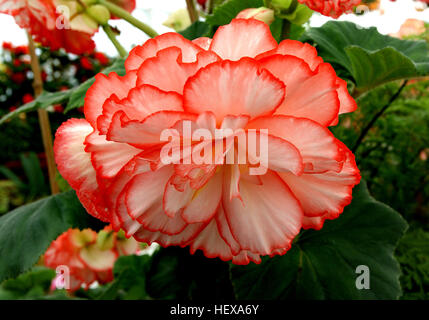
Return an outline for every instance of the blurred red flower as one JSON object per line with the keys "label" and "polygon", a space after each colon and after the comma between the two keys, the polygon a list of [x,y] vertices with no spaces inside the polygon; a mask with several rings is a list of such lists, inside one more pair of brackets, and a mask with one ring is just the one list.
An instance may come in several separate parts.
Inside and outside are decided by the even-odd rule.
{"label": "blurred red flower", "polygon": [[11,75],[11,79],[14,83],[18,84],[22,84],[26,79],[26,78],[25,74],[21,72],[16,72],[18,73],[14,73]]}
{"label": "blurred red flower", "polygon": [[[57,9],[58,5],[68,5],[58,0],[0,0],[0,12],[14,16],[16,22],[20,27],[25,29],[39,42],[44,46],[50,47],[53,51],[62,48],[71,53],[80,54],[94,52],[95,44],[91,38],[98,29],[98,25],[93,23],[85,23],[86,19],[78,19],[72,18],[70,21],[66,16],[59,13]],[[127,1],[117,1],[116,3],[128,10],[133,10],[135,7],[135,0]],[[70,15],[73,17],[82,16],[81,15]],[[71,2],[70,7],[74,6]]]}
{"label": "blurred red flower", "polygon": [[74,291],[82,287],[87,288],[94,282],[105,283],[109,282],[113,280],[113,266],[117,258],[122,255],[129,255],[137,252],[138,246],[137,242],[133,239],[127,239],[119,233],[114,232],[108,227],[98,233],[90,229],[86,229],[81,231],[77,229],[70,229],[58,237],[50,246],[46,252],[44,261],[46,266],[55,269],[60,266],[68,268],[70,280],[67,290]]}
{"label": "blurred red flower", "polygon": [[350,12],[354,6],[358,5],[362,0],[297,0],[301,3],[307,5],[311,9],[320,13],[326,16],[330,16],[334,18],[338,18],[340,16],[344,13]]}
{"label": "blurred red flower", "polygon": [[80,63],[82,67],[83,68],[87,70],[92,70],[93,68],[93,67],[92,63],[88,57],[81,57],[80,62]]}
{"label": "blurred red flower", "polygon": [[22,100],[24,104],[30,103],[30,102],[34,101],[34,98],[32,94],[28,93],[27,93],[22,97],[24,98]]}
{"label": "blurred red flower", "polygon": [[104,53],[100,52],[96,52],[94,53],[94,57],[101,65],[105,65],[109,64],[110,60],[109,59]]}

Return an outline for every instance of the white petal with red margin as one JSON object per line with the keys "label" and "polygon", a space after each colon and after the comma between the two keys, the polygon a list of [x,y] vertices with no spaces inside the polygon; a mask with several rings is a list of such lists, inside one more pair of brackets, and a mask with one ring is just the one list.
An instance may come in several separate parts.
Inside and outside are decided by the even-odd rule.
{"label": "white petal with red margin", "polygon": [[341,169],[344,156],[338,141],[328,129],[309,119],[278,115],[270,117],[261,117],[254,120],[249,123],[246,128],[261,129],[268,129],[270,134],[274,136],[279,137],[293,144],[299,151],[302,157],[304,164],[311,164],[313,171],[333,170],[338,171]]}
{"label": "white petal with red margin", "polygon": [[225,116],[230,115],[249,115],[252,117],[263,115],[272,114],[284,99],[285,89],[284,84],[277,79],[270,73],[264,69],[260,70],[258,64],[251,59],[244,58],[239,61],[223,61],[212,64],[202,69],[186,83],[184,91],[184,107],[185,111],[197,113],[201,113],[209,111],[214,113],[219,124],[220,124]]}
{"label": "white petal with red margin", "polygon": [[156,37],[156,38],[147,40],[143,45],[133,48],[125,62],[125,67],[127,71],[136,70],[140,67],[145,60],[156,56],[158,52],[166,48],[173,47],[179,48],[183,58],[183,62],[194,62],[198,53],[202,51],[198,45],[193,43],[177,33],[169,32],[171,33],[166,33]]}
{"label": "white petal with red margin", "polygon": [[318,174],[304,174],[298,177],[288,173],[279,173],[279,175],[289,186],[294,194],[300,202],[306,216],[310,217],[321,216],[327,214],[337,217],[343,210],[345,206],[349,204],[352,198],[352,188],[361,181],[359,171],[356,166],[353,154],[346,149],[346,154],[347,158],[340,173],[330,171]]}
{"label": "white petal with red margin", "polygon": [[269,26],[263,22],[253,19],[233,19],[230,24],[219,27],[213,37],[213,40],[210,46],[210,50],[214,51],[223,59],[234,60],[238,60],[244,57],[255,57],[259,54],[276,48],[278,44],[272,36]]}
{"label": "white petal with red margin", "polygon": [[96,75],[94,84],[90,87],[86,93],[85,98],[84,111],[85,117],[91,125],[95,128],[97,124],[97,119],[102,113],[103,109],[103,105],[110,96],[114,94],[120,99],[127,97],[128,93],[136,84],[137,77],[136,72],[129,73],[122,77],[118,76],[117,74],[112,72],[107,76],[101,73]]}
{"label": "white petal with red margin", "polygon": [[108,221],[108,210],[105,204],[97,182],[96,172],[92,165],[90,153],[85,152],[85,147],[84,142],[86,138],[93,130],[90,124],[84,119],[71,119],[61,125],[57,131],[55,136],[54,149],[55,159],[59,171],[63,178],[67,180],[70,185],[76,192],[79,199],[90,214],[104,221]]}
{"label": "white petal with red margin", "polygon": [[298,233],[301,227],[303,213],[300,205],[286,184],[280,179],[276,173],[269,171],[264,175],[260,176],[263,185],[257,185],[244,181],[240,182],[240,194],[243,202],[236,198],[230,200],[230,193],[227,187],[224,188],[223,205],[226,217],[230,227],[233,236],[243,250],[247,250],[262,255],[269,255],[276,249],[287,248]]}
{"label": "white petal with red margin", "polygon": [[143,85],[138,87],[131,89],[126,99],[120,100],[115,96],[108,99],[103,106],[103,115],[98,118],[97,121],[98,128],[101,133],[106,134],[109,126],[114,114],[118,111],[123,111],[130,120],[143,120],[152,113],[164,110],[175,111],[183,111],[183,106],[182,97],[178,94],[174,92],[166,92],[149,85]]}

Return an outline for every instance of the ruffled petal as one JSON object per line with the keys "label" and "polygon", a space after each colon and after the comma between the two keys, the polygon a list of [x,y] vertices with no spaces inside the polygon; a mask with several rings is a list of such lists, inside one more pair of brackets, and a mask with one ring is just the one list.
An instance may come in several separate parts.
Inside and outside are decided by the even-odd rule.
{"label": "ruffled petal", "polygon": [[299,41],[295,40],[286,39],[281,42],[278,47],[270,51],[261,54],[256,57],[258,60],[278,54],[283,55],[287,55],[294,56],[303,60],[304,60],[312,71],[315,71],[318,66],[324,61],[320,56],[319,58],[316,48],[307,43],[303,43]]}
{"label": "ruffled petal", "polygon": [[96,79],[94,83],[88,90],[85,97],[84,111],[85,117],[90,124],[96,129],[97,119],[102,113],[103,109],[103,105],[108,98],[113,94],[117,96],[117,98],[122,99],[127,97],[130,90],[135,86],[137,77],[135,72],[126,74],[125,76],[121,77],[112,72],[107,76],[101,73],[97,74],[95,78]]}
{"label": "ruffled petal", "polygon": [[97,120],[97,127],[101,133],[106,134],[113,116],[118,111],[123,111],[128,118],[132,120],[142,120],[151,114],[160,111],[183,111],[183,106],[182,97],[178,94],[174,92],[166,92],[149,85],[144,85],[131,89],[126,99],[119,100],[116,95],[114,95],[107,99],[103,106],[103,113]]}
{"label": "ruffled petal", "polygon": [[344,157],[344,153],[341,146],[338,141],[328,129],[313,121],[308,119],[277,115],[272,117],[261,117],[254,120],[249,123],[246,128],[261,129],[268,129],[270,134],[283,139],[291,143],[298,149],[307,172],[322,172],[328,170],[339,172],[342,168]]}
{"label": "ruffled petal", "polygon": [[201,48],[205,50],[209,50],[212,40],[211,38],[205,37],[199,37],[201,38],[194,39],[192,42]]}
{"label": "ruffled petal", "polygon": [[141,149],[138,149],[126,143],[119,143],[106,140],[106,135],[102,135],[97,131],[95,131],[86,137],[85,142],[85,152],[90,152],[93,166],[99,175],[104,178],[110,178],[114,176],[132,159],[138,154],[141,153]]}
{"label": "ruffled petal", "polygon": [[89,123],[84,119],[71,119],[62,124],[56,132],[54,146],[55,160],[59,171],[62,176],[76,192],[79,199],[88,212],[95,217],[104,221],[108,221],[108,210],[98,184],[95,170],[92,165],[90,153],[85,152],[85,147],[84,142],[87,136],[92,133],[93,129]]}
{"label": "ruffled petal", "polygon": [[352,198],[352,188],[360,182],[360,174],[355,162],[353,154],[343,145],[344,152],[346,153],[346,159],[342,169],[339,173],[331,171],[320,173],[306,173],[298,177],[288,173],[279,173],[279,175],[289,186],[294,194],[300,202],[306,217],[325,217],[321,221],[328,218],[336,218],[343,211],[344,207],[350,203]]}
{"label": "ruffled petal", "polygon": [[219,124],[226,115],[239,115],[244,114],[253,117],[263,115],[272,114],[275,110],[283,101],[285,90],[284,84],[266,70],[260,70],[258,65],[255,61],[245,58],[239,61],[225,61],[214,63],[202,69],[186,83],[183,96],[184,98],[184,109],[189,112],[197,113],[201,113],[209,111],[215,115]]}
{"label": "ruffled petal", "polygon": [[[291,143],[281,138],[252,129],[246,130],[247,136],[247,142],[244,146],[240,143],[238,143],[239,154],[240,150],[247,151],[248,162],[249,160],[251,165],[258,166],[264,171],[268,168],[274,171],[286,171],[294,173],[296,175],[300,175],[304,169],[302,157],[298,149]],[[251,172],[253,172],[255,168],[251,168]]]}
{"label": "ruffled petal", "polygon": [[301,207],[289,188],[279,177],[276,173],[269,171],[264,175],[260,177],[263,185],[256,185],[243,180],[240,184],[240,194],[243,202],[236,198],[230,200],[230,193],[227,187],[224,188],[223,205],[228,223],[231,229],[232,235],[240,246],[242,250],[247,250],[262,255],[270,255],[274,250],[282,248],[288,248],[294,238],[300,231],[303,214]]}
{"label": "ruffled petal", "polygon": [[143,45],[133,48],[125,62],[125,67],[127,72],[139,69],[145,60],[156,56],[158,52],[166,48],[175,47],[180,50],[183,62],[194,62],[198,53],[203,50],[198,45],[193,43],[177,33],[170,32],[160,35],[155,38],[147,40]]}
{"label": "ruffled petal", "polygon": [[285,55],[279,55],[277,54],[264,58],[259,61],[261,67],[267,70],[284,83],[286,87],[286,96],[293,94],[293,92],[297,90],[302,83],[312,77],[314,74],[313,72],[305,61],[299,58],[293,56]]}
{"label": "ruffled petal", "polygon": [[183,62],[183,58],[180,49],[176,47],[169,47],[158,52],[156,57],[150,58],[143,63],[138,70],[138,78],[137,85],[148,84],[155,86],[164,91],[174,91],[180,94],[182,94],[184,86],[189,77],[193,75],[201,68],[220,59],[215,53],[207,51],[203,51],[198,54],[195,62],[189,63]]}
{"label": "ruffled petal", "polygon": [[[277,55],[289,55],[303,60],[307,64],[309,69],[314,72],[320,67],[325,69],[331,66],[323,63],[323,59],[319,57],[316,48],[306,43],[303,43],[299,41],[286,39],[282,41],[276,49],[269,51],[257,56],[256,59],[260,60],[267,68],[271,72],[282,79],[285,83],[288,91],[293,91],[291,84],[301,82],[287,73],[289,77],[287,82],[284,77],[279,76],[278,73],[281,74],[281,70],[287,68],[280,68],[280,66],[276,66],[274,62],[280,58],[273,58]],[[340,101],[339,114],[341,114],[355,111],[357,108],[356,102],[350,95],[347,88],[347,82],[337,77],[336,79],[337,93]],[[294,74],[299,77],[304,77],[306,72],[298,73]],[[330,125],[336,125],[338,121],[337,117]],[[270,58],[271,56],[272,60],[266,58]]]}
{"label": "ruffled petal", "polygon": [[310,119],[315,121],[324,126],[328,126],[338,115],[340,104],[337,92],[337,87],[336,83],[337,79],[334,69],[319,68],[317,72],[312,76],[301,82],[296,84],[293,90],[286,90],[286,96],[281,106],[277,109],[275,114],[280,115],[288,115]]}
{"label": "ruffled petal", "polygon": [[205,223],[197,223],[188,225],[183,231],[178,234],[174,235],[168,235],[164,233],[160,232],[152,232],[146,229],[141,228],[134,234],[134,238],[138,241],[147,243],[148,244],[157,243],[164,247],[173,246],[181,246],[183,247],[190,243],[202,230],[206,225]]}
{"label": "ruffled petal", "polygon": [[222,173],[218,172],[203,186],[198,190],[196,190],[193,197],[189,203],[184,208],[182,215],[183,219],[188,223],[207,222],[212,219],[215,214],[216,213],[221,201],[222,191]]}
{"label": "ruffled petal", "polygon": [[165,187],[167,183],[174,171],[172,166],[166,166],[156,171],[151,171],[137,175],[127,184],[126,189],[126,199],[125,197],[126,206],[130,215],[133,219],[137,219],[147,211],[156,205],[159,205],[162,209],[162,200]]}
{"label": "ruffled petal", "polygon": [[110,125],[107,135],[108,140],[130,144],[143,149],[162,143],[161,138],[161,134],[163,130],[170,128],[180,120],[195,120],[196,116],[193,114],[183,112],[171,111],[162,111],[154,113],[149,116],[142,121],[129,120],[122,111],[118,111],[114,116]]}
{"label": "ruffled petal", "polygon": [[210,50],[216,52],[222,59],[229,60],[238,60],[244,57],[249,57],[253,58],[262,53],[276,48],[278,44],[272,35],[268,25],[263,22],[253,19],[233,19],[230,24],[219,27],[213,37],[213,40],[210,46]]}

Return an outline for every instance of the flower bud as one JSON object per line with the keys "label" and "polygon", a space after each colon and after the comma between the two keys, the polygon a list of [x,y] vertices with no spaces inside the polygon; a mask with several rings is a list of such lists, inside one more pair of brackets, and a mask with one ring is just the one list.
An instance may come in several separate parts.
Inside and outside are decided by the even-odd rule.
{"label": "flower bud", "polygon": [[99,24],[101,25],[105,25],[111,17],[110,12],[105,6],[98,4],[91,6],[87,8],[86,13],[94,20]]}
{"label": "flower bud", "polygon": [[191,25],[191,22],[188,11],[185,9],[179,9],[171,14],[168,18],[163,24],[165,26],[173,29],[178,32],[183,30],[187,28],[187,27]]}
{"label": "flower bud", "polygon": [[237,18],[248,19],[252,18],[260,21],[264,22],[269,25],[274,21],[274,11],[265,7],[261,7],[259,8],[249,8],[242,11],[237,15]]}

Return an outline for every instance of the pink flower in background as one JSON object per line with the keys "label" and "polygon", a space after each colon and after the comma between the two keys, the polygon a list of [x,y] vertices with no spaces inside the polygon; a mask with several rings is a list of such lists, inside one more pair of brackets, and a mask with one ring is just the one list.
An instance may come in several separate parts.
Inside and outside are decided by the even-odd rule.
{"label": "pink flower in background", "polygon": [[354,7],[361,3],[361,0],[297,0],[301,3],[307,5],[311,9],[320,13],[326,16],[330,16],[334,18],[338,18],[340,16],[345,13],[350,13]]}
{"label": "pink flower in background", "polygon": [[[17,24],[22,28],[26,29],[34,38],[38,42],[44,46],[49,47],[53,50],[64,49],[68,52],[78,54],[89,53],[93,51],[95,47],[92,37],[98,29],[98,24],[93,21],[89,18],[80,13],[77,1],[65,0],[0,0],[0,13],[10,14],[14,17]],[[135,7],[135,1],[122,1],[116,0],[117,4],[122,6],[131,12]],[[62,12],[59,8],[64,8],[68,12]]]}
{"label": "pink flower in background", "polygon": [[[59,171],[72,187],[89,213],[140,241],[149,243],[156,242],[164,246],[189,246],[192,254],[199,249],[208,257],[229,260],[236,264],[260,263],[260,256],[284,254],[301,228],[321,229],[326,219],[336,219],[351,200],[353,186],[360,182],[360,174],[350,150],[332,135],[327,126],[337,124],[339,114],[355,111],[356,103],[348,93],[346,82],[337,77],[331,65],[322,61],[313,46],[289,39],[277,44],[267,24],[253,19],[235,19],[229,24],[219,28],[212,39],[200,38],[190,42],[177,33],[163,34],[133,49],[126,61],[125,76],[99,74],[85,96],[85,119],[70,119],[57,130],[54,148]],[[222,137],[189,144],[183,130],[186,122],[194,133],[201,129],[211,132],[221,129],[230,129],[234,138],[248,138],[250,149],[262,151],[262,145],[250,143],[252,131],[268,141],[266,172],[260,175],[250,174],[255,164],[245,150],[247,162],[228,164],[224,159],[242,152],[240,145]],[[162,160],[162,150],[169,143],[160,138],[166,129],[175,130],[182,146],[188,145],[189,154],[200,155],[202,148],[225,147],[222,154],[206,156],[203,164],[192,161],[188,163],[185,153],[180,153],[180,163],[166,165]]]}
{"label": "pink flower in background", "polygon": [[116,260],[119,256],[133,254],[137,253],[138,245],[134,239],[127,239],[119,233],[115,233],[108,227],[98,233],[89,229],[82,230],[74,229],[70,229],[61,235],[53,242],[45,253],[44,260],[46,266],[55,269],[59,267],[69,271],[69,275],[65,274],[59,275],[54,279],[54,283],[58,285],[57,281],[62,278],[66,281],[66,277],[68,277],[69,283],[68,291],[74,291],[82,287],[87,288],[96,281],[100,283],[106,283],[113,280],[113,267]]}
{"label": "pink flower in background", "polygon": [[414,19],[407,19],[401,26],[398,32],[396,33],[391,35],[391,36],[401,38],[412,36],[419,35],[425,32],[426,31],[425,22],[420,20]]}

